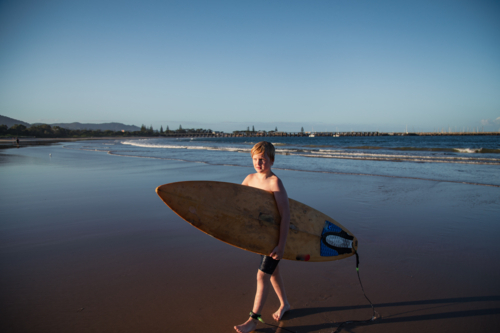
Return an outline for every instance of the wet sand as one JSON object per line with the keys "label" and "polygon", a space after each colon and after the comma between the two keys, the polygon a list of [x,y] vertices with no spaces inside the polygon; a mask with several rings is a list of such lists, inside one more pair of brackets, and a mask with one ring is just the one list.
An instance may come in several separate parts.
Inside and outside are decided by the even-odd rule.
{"label": "wet sand", "polygon": [[[157,185],[180,180],[208,180],[240,182],[253,168],[212,166],[203,164],[112,156],[104,153],[68,150],[59,145],[0,150],[0,212],[0,332],[233,332],[233,326],[246,320],[253,301],[258,256],[230,246],[205,235],[180,219],[163,204],[154,191]],[[290,197],[323,211],[349,228],[359,238],[360,272],[365,291],[382,317],[373,324],[344,326],[342,332],[494,332],[500,331],[500,225],[500,189],[493,187],[394,178],[279,171]],[[327,263],[280,262],[292,309],[280,324],[294,332],[333,332],[341,321],[369,319],[372,310],[363,296],[356,274],[354,258]],[[264,320],[271,322],[271,316],[278,304],[276,297],[271,295],[263,312]],[[273,332],[277,330],[260,323],[256,332]]]}

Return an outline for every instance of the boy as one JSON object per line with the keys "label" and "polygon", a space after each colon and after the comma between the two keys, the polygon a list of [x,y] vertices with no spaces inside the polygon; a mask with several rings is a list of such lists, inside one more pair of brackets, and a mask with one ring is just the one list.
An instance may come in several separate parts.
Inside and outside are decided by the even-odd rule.
{"label": "boy", "polygon": [[278,244],[268,256],[262,256],[261,264],[257,274],[257,288],[253,308],[249,319],[244,323],[234,327],[237,332],[242,333],[248,333],[255,329],[260,318],[260,314],[266,300],[271,283],[280,301],[280,308],[273,314],[273,318],[277,321],[281,320],[285,312],[289,310],[290,306],[287,299],[282,278],[279,269],[278,264],[283,255],[290,222],[290,216],[287,193],[280,179],[270,170],[274,162],[275,148],[270,142],[263,141],[258,143],[252,148],[251,153],[253,163],[256,173],[248,175],[243,182],[242,185],[250,186],[273,192],[281,218],[279,238]]}

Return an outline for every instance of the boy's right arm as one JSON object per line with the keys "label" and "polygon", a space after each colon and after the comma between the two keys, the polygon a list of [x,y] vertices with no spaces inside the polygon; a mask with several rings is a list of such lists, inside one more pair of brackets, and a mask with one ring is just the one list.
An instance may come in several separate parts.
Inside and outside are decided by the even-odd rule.
{"label": "boy's right arm", "polygon": [[290,224],[290,219],[289,200],[285,189],[281,181],[279,178],[277,183],[278,187],[278,190],[273,192],[280,215],[281,219],[280,224],[279,241],[277,245],[274,249],[269,256],[276,260],[282,259],[284,252]]}

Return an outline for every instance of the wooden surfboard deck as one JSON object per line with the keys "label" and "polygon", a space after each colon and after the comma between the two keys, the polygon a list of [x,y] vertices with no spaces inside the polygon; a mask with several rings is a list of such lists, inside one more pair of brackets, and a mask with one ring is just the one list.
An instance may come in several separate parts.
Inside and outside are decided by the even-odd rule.
{"label": "wooden surfboard deck", "polygon": [[[272,192],[232,183],[208,181],[188,181],[161,185],[155,191],[160,197],[173,211],[190,224],[202,231],[224,242],[242,249],[260,254],[269,255],[278,242],[279,234],[280,215]],[[337,260],[345,258],[355,254],[357,247],[357,239],[347,229],[330,217],[306,205],[289,198],[290,214],[290,227],[283,259],[318,262]]]}

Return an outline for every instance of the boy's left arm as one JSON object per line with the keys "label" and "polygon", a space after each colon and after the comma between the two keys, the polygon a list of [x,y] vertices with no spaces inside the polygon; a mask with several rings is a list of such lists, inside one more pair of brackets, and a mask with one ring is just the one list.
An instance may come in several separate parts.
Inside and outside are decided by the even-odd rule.
{"label": "boy's left arm", "polygon": [[282,259],[285,250],[285,246],[290,224],[290,217],[289,202],[287,194],[281,180],[278,180],[278,191],[273,191],[274,195],[281,218],[280,225],[279,241],[277,246],[273,250],[269,256],[276,260]]}

